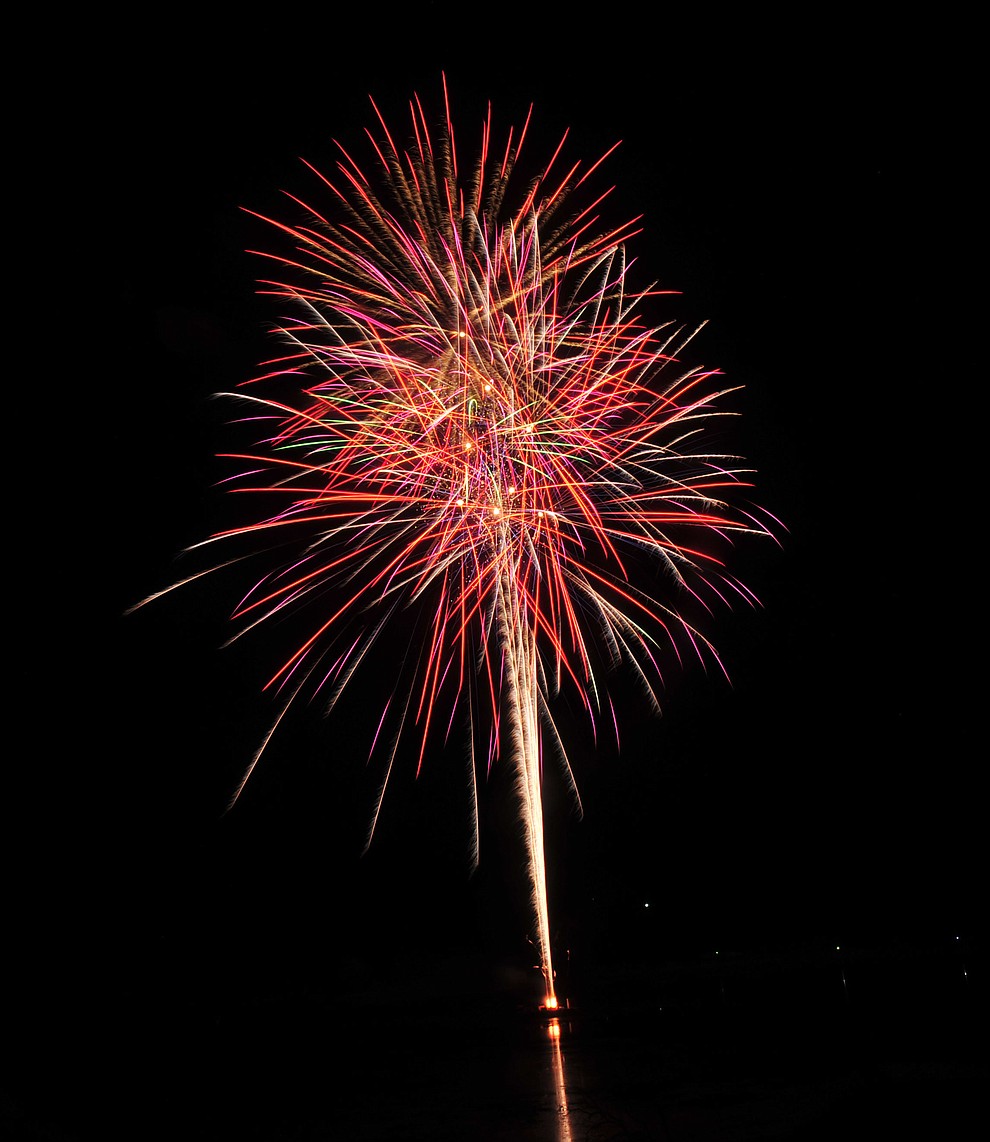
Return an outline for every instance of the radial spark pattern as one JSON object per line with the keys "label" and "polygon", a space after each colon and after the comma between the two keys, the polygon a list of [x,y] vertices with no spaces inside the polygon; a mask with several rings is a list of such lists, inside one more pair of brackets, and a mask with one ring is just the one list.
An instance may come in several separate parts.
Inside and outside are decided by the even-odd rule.
{"label": "radial spark pattern", "polygon": [[[593,723],[609,708],[601,672],[623,661],[632,664],[653,703],[663,653],[686,649],[717,662],[710,643],[685,616],[683,602],[750,595],[716,556],[729,533],[766,530],[744,506],[748,479],[733,459],[706,450],[707,429],[725,394],[715,373],[678,363],[693,333],[643,319],[658,291],[632,289],[624,248],[636,224],[601,228],[588,170],[563,162],[564,142],[536,178],[517,191],[516,161],[529,125],[496,150],[488,117],[474,163],[461,167],[449,114],[437,128],[414,99],[409,142],[398,146],[380,115],[364,166],[343,150],[332,177],[311,167],[318,206],[294,197],[292,224],[267,218],[281,233],[282,253],[266,254],[265,290],[287,304],[282,354],[238,394],[256,413],[265,438],[250,455],[238,455],[235,488],[269,504],[255,523],[213,536],[210,543],[248,537],[261,557],[277,556],[235,612],[243,631],[288,612],[305,613],[312,625],[270,677],[286,711],[302,690],[324,693],[332,706],[398,615],[418,615],[418,635],[403,653],[375,738],[388,780],[399,738],[413,736],[421,765],[436,727],[447,734],[459,710],[470,720],[472,748],[491,764],[500,754],[515,767],[532,875],[534,913],[548,1003],[555,1003],[544,871],[541,789],[544,742],[569,770],[553,715],[554,697],[562,687],[577,692]],[[666,572],[635,585],[645,555]]]}

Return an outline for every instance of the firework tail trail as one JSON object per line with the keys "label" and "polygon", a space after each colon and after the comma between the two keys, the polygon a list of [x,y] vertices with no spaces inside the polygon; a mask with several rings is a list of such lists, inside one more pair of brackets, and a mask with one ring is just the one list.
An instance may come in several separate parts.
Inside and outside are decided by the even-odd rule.
{"label": "firework tail trail", "polygon": [[[269,504],[257,521],[220,532],[195,547],[246,542],[250,550],[214,565],[257,559],[269,561],[235,608],[236,638],[278,619],[308,624],[265,688],[281,696],[273,731],[305,691],[334,708],[400,612],[419,624],[399,667],[402,683],[378,720],[370,755],[387,754],[375,817],[403,737],[419,735],[417,772],[441,726],[466,709],[480,770],[499,759],[513,767],[532,893],[534,924],[548,1007],[556,1003],[549,932],[542,794],[544,753],[553,752],[575,788],[550,701],[565,687],[575,691],[592,725],[606,704],[601,671],[629,663],[654,708],[664,647],[721,665],[713,648],[679,603],[633,585],[631,571],[644,553],[663,569],[673,590],[705,612],[733,597],[752,603],[752,594],[727,571],[719,552],[732,534],[771,534],[757,507],[731,504],[750,483],[737,458],[707,450],[702,433],[731,389],[717,388],[717,373],[696,368],[667,377],[695,333],[642,322],[639,308],[666,290],[630,290],[624,245],[636,222],[598,230],[601,198],[569,206],[602,159],[585,171],[562,162],[563,142],[520,197],[510,199],[510,179],[527,126],[499,152],[492,145],[490,112],[474,170],[459,167],[446,97],[447,118],[434,135],[417,98],[410,106],[414,138],[403,151],[378,114],[381,136],[369,134],[378,182],[342,148],[336,183],[306,163],[342,220],[336,222],[290,194],[303,219],[291,225],[262,216],[291,246],[284,254],[258,252],[275,275],[261,280],[261,291],[291,305],[281,328],[286,350],[235,395],[263,435],[255,451],[228,455],[240,468],[229,489]],[[261,760],[269,733],[234,796]]]}
{"label": "firework tail trail", "polygon": [[543,819],[542,788],[542,765],[539,724],[539,694],[537,682],[536,643],[531,623],[526,620],[514,577],[508,572],[501,577],[498,593],[498,618],[506,660],[508,709],[516,788],[522,821],[530,885],[534,927],[544,983],[545,1006],[557,1008],[551,945]]}

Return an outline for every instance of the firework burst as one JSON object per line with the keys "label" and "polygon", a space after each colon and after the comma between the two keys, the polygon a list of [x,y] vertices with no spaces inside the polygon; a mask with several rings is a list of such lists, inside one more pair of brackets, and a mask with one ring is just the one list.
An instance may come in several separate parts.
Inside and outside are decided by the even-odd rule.
{"label": "firework burst", "polygon": [[[371,162],[361,167],[343,147],[332,177],[310,167],[323,209],[293,196],[294,223],[265,218],[282,234],[283,253],[267,253],[263,290],[287,304],[280,355],[238,393],[262,440],[249,454],[238,454],[232,488],[268,504],[254,523],[212,536],[204,546],[246,540],[266,567],[233,614],[240,635],[281,615],[304,613],[311,625],[273,672],[267,687],[280,693],[280,714],[234,795],[236,799],[285,713],[302,692],[321,693],[332,708],[400,613],[419,625],[402,654],[373,739],[383,774],[375,819],[402,739],[413,736],[420,766],[435,728],[448,733],[460,713],[470,722],[471,774],[500,758],[514,769],[529,861],[535,931],[548,1006],[555,1006],[543,848],[542,771],[545,748],[554,754],[574,787],[552,707],[560,689],[572,688],[594,723],[611,710],[601,676],[609,667],[631,663],[650,702],[656,706],[660,659],[670,648],[719,662],[709,641],[684,615],[683,600],[752,599],[714,553],[730,533],[767,533],[761,518],[743,505],[749,480],[734,458],[712,454],[703,441],[726,393],[716,373],[678,363],[694,331],[650,324],[642,315],[658,290],[632,288],[624,248],[637,223],[601,228],[588,180],[602,160],[586,169],[563,162],[563,141],[535,179],[521,186],[513,171],[530,122],[496,149],[489,114],[473,164],[460,164],[445,90],[446,118],[435,127],[414,98],[409,142],[398,146],[381,116],[370,132]],[[667,572],[640,589],[631,581],[645,555]]]}

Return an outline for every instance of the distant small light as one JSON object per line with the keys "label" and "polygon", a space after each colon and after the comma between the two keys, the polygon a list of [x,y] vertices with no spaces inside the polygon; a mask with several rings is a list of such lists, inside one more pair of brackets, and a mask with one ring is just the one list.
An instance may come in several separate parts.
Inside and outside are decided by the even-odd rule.
{"label": "distant small light", "polygon": [[840,946],[837,945],[835,948],[836,951],[840,951],[841,950]]}
{"label": "distant small light", "polygon": [[649,908],[649,902],[645,902],[644,904],[644,908]]}

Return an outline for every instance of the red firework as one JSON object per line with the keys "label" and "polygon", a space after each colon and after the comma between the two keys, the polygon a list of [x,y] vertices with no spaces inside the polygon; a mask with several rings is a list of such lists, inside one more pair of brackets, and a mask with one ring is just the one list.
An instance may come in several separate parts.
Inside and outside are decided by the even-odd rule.
{"label": "red firework", "polygon": [[[399,147],[379,114],[367,169],[343,150],[332,177],[310,168],[327,209],[292,196],[298,222],[268,220],[283,236],[286,252],[262,255],[273,268],[262,289],[288,304],[291,314],[281,325],[282,352],[236,395],[255,408],[265,435],[254,452],[230,456],[240,468],[233,487],[276,503],[252,524],[212,536],[208,545],[247,537],[256,556],[274,560],[234,612],[241,632],[297,610],[311,625],[267,683],[283,693],[280,718],[303,689],[324,692],[332,707],[400,612],[419,623],[382,714],[376,741],[388,726],[387,775],[400,737],[414,731],[421,765],[433,723],[442,714],[447,732],[458,709],[464,708],[490,762],[507,751],[530,758],[520,765],[520,785],[529,781],[532,828],[544,739],[553,743],[569,774],[552,710],[555,693],[572,686],[594,722],[608,702],[599,673],[622,662],[632,663],[653,705],[664,646],[718,660],[709,641],[684,614],[683,601],[753,597],[716,555],[729,533],[767,533],[747,502],[749,478],[736,459],[711,452],[705,440],[727,392],[716,371],[684,367],[678,359],[695,332],[643,319],[660,291],[632,288],[625,248],[636,222],[601,230],[587,180],[605,158],[585,169],[564,163],[564,139],[537,176],[516,192],[515,165],[530,122],[495,149],[489,112],[475,163],[460,164],[445,91],[446,119],[433,128],[417,98],[412,101],[409,144]],[[635,585],[645,557],[665,571]]]}

